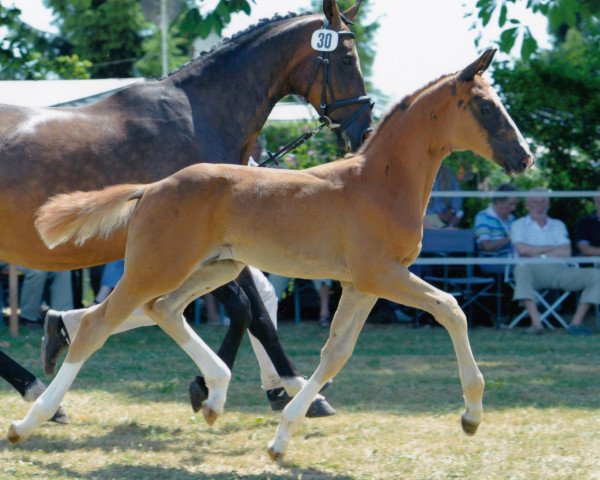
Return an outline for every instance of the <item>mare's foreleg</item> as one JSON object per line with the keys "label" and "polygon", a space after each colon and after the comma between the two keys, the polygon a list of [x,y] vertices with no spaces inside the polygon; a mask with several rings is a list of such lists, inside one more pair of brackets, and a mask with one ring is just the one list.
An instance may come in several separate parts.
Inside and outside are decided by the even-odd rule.
{"label": "mare's foreleg", "polygon": [[281,421],[277,428],[276,434],[269,446],[269,454],[273,460],[278,459],[284,455],[294,430],[300,422],[316,395],[326,382],[335,376],[351,356],[359,334],[369,313],[375,304],[377,297],[356,291],[352,285],[346,284],[343,289],[342,295],[337,309],[334,315],[329,337],[321,352],[321,360],[319,366],[301,390],[284,409]]}
{"label": "mare's foreleg", "polygon": [[132,313],[144,300],[137,298],[126,288],[127,280],[123,279],[108,298],[101,304],[89,309],[83,317],[77,333],[74,338],[64,362],[56,376],[44,393],[36,400],[23,420],[13,422],[9,428],[8,439],[10,443],[16,443],[27,439],[39,425],[50,418],[56,411],[84,363],[93,353],[101,347],[114,329]]}
{"label": "mare's foreleg", "polygon": [[169,335],[173,338],[192,359],[201,371],[209,390],[207,398],[202,405],[203,414],[207,422],[211,426],[223,411],[226,398],[226,394],[231,374],[227,366],[203,341],[188,324],[183,314],[184,307],[200,295],[211,292],[217,287],[232,280],[237,276],[244,265],[231,260],[214,262],[195,271],[185,280],[181,286],[172,292],[148,303],[143,307],[145,312]]}

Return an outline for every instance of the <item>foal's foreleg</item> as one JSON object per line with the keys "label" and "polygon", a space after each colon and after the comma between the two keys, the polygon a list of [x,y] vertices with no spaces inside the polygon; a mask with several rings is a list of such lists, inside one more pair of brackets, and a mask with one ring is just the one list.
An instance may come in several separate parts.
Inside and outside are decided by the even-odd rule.
{"label": "foal's foreleg", "polygon": [[226,394],[231,374],[227,366],[202,340],[187,323],[183,314],[184,307],[198,296],[212,291],[217,287],[235,278],[244,265],[238,262],[229,260],[214,262],[193,272],[178,289],[144,305],[144,310],[167,334],[171,336],[192,359],[205,377],[205,381],[209,389],[207,400],[202,405],[203,414],[207,422],[211,426],[223,411],[226,398]]}
{"label": "foal's foreleg", "polygon": [[462,427],[465,433],[473,435],[481,422],[483,410],[482,399],[484,388],[484,379],[478,368],[472,353],[469,341],[466,316],[453,296],[432,286],[407,270],[402,266],[397,264],[388,269],[382,267],[376,288],[377,295],[395,302],[424,310],[433,315],[438,323],[445,327],[451,338],[457,358],[460,378],[466,407],[461,419]]}
{"label": "foal's foreleg", "polygon": [[294,430],[301,421],[315,396],[327,381],[336,375],[351,356],[359,334],[369,313],[375,304],[377,297],[357,292],[351,284],[343,285],[343,292],[337,309],[334,316],[329,337],[321,352],[321,360],[319,366],[305,385],[286,407],[283,412],[281,421],[277,429],[276,434],[269,446],[269,454],[273,460],[280,458],[284,455]]}

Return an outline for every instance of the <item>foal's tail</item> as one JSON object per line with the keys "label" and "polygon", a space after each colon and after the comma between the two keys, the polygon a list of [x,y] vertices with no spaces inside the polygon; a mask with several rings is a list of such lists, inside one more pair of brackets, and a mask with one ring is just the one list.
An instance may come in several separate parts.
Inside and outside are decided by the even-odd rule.
{"label": "foal's tail", "polygon": [[146,185],[125,184],[108,187],[102,190],[86,192],[76,192],[56,195],[51,198],[37,211],[35,225],[44,243],[51,249],[74,238],[76,245],[81,245],[89,238],[96,235],[105,238],[114,230],[126,224],[129,220],[139,200],[146,189]]}

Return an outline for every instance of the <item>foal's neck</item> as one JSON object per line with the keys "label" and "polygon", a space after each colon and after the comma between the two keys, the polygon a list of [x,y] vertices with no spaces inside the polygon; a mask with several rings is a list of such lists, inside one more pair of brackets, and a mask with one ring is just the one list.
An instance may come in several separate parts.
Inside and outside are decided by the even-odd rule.
{"label": "foal's neck", "polygon": [[378,130],[364,149],[365,162],[370,173],[388,180],[382,184],[387,185],[397,193],[404,192],[411,193],[419,198],[424,212],[429,199],[434,180],[443,159],[451,152],[449,94],[450,87],[445,81],[438,85],[434,85],[409,102],[404,101],[397,105],[381,124]]}

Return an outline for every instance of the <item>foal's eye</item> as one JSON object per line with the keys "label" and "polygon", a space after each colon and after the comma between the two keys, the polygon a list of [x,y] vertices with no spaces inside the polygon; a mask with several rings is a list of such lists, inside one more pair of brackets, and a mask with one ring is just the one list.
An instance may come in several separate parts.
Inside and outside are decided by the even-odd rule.
{"label": "foal's eye", "polygon": [[483,114],[487,114],[491,112],[493,108],[491,104],[488,102],[483,102],[481,106],[481,111]]}
{"label": "foal's eye", "polygon": [[342,63],[345,65],[350,66],[354,64],[354,57],[347,55],[342,58]]}

